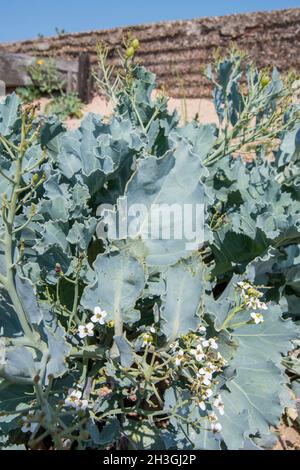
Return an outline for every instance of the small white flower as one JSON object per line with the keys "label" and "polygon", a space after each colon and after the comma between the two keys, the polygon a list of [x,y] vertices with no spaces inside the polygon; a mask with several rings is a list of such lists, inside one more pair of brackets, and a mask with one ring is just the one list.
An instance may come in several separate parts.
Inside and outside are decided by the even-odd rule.
{"label": "small white flower", "polygon": [[224,415],[224,404],[222,400],[221,395],[218,395],[214,401],[213,404],[218,410],[220,414],[220,415]]}
{"label": "small white flower", "polygon": [[207,370],[213,373],[214,372],[217,370],[217,367],[213,364],[210,362],[209,361],[206,365]]}
{"label": "small white flower", "polygon": [[199,401],[198,406],[199,404],[200,409],[204,411],[206,410],[206,405],[204,401],[202,400],[203,401]]}
{"label": "small white flower", "polygon": [[198,330],[199,332],[204,333],[206,332],[206,327],[202,326],[200,326]]}
{"label": "small white flower", "polygon": [[211,338],[208,340],[204,340],[202,343],[203,346],[206,347],[211,347],[213,349],[218,349],[218,346],[215,340],[216,339]]}
{"label": "small white flower", "polygon": [[77,408],[78,403],[81,399],[82,395],[82,392],[78,390],[74,390],[72,389],[68,391],[70,392],[69,393],[65,400],[65,405],[70,407]]}
{"label": "small white flower", "polygon": [[197,376],[201,381],[204,385],[209,386],[211,383],[212,377],[212,373],[208,371],[204,368],[202,368],[197,372]]}
{"label": "small white flower", "polygon": [[221,366],[223,366],[227,364],[227,362],[219,352],[217,352],[217,359]]}
{"label": "small white flower", "polygon": [[62,446],[68,450],[70,450],[70,449],[72,445],[72,440],[70,439],[65,439],[62,444],[64,445]]}
{"label": "small white flower", "polygon": [[209,421],[212,422],[217,422],[218,420],[218,418],[216,414],[214,413],[216,412],[210,412],[208,416]]}
{"label": "small white flower", "polygon": [[69,389],[69,393],[65,400],[65,405],[69,407],[75,408],[77,410],[85,410],[88,406],[88,400],[84,399],[82,399],[82,392],[78,390],[71,389],[70,391]]}
{"label": "small white flower", "polygon": [[213,393],[211,389],[209,388],[207,388],[204,392],[205,397],[208,399],[213,395]]}
{"label": "small white flower", "polygon": [[175,364],[178,368],[180,366],[184,358],[184,352],[183,350],[179,350],[176,355],[175,358]]}
{"label": "small white flower", "polygon": [[221,432],[222,428],[222,426],[219,422],[215,423],[213,423],[215,422],[211,423],[211,429],[214,433]]}
{"label": "small white flower", "polygon": [[176,342],[170,344],[170,348],[174,353],[175,351],[179,346],[179,345],[178,341],[174,341]]}
{"label": "small white flower", "polygon": [[210,347],[213,349],[218,349],[218,345],[216,341],[213,339],[208,340],[210,341]]}
{"label": "small white flower", "polygon": [[84,399],[80,400],[78,400],[76,404],[76,409],[79,410],[86,410],[86,409],[88,406],[88,400]]}
{"label": "small white flower", "polygon": [[107,312],[103,310],[99,307],[95,307],[94,310],[94,314],[91,318],[91,321],[94,323],[99,323],[100,325],[104,325],[106,322],[105,318],[107,317]]}
{"label": "small white flower", "polygon": [[247,290],[252,288],[252,286],[249,282],[243,281],[239,282],[237,282],[238,287],[242,289],[243,290]]}
{"label": "small white flower", "polygon": [[266,304],[266,303],[259,301],[258,302],[258,309],[264,310],[268,310],[268,308]]}
{"label": "small white flower", "polygon": [[212,378],[212,374],[208,368],[201,368],[200,370],[199,368],[198,375],[201,376],[207,376],[211,379]]}
{"label": "small white flower", "polygon": [[266,310],[268,309],[267,305],[263,302],[256,298],[250,298],[246,301],[246,305],[248,309],[261,310]]}
{"label": "small white flower", "polygon": [[203,352],[203,350],[201,344],[198,344],[196,347],[196,349],[191,349],[191,354],[194,355],[196,360],[200,362],[201,361],[205,358],[206,355]]}
{"label": "small white flower", "polygon": [[203,376],[202,381],[203,384],[207,386],[210,386],[211,384],[211,376],[209,374],[205,374],[207,375]]}
{"label": "small white flower", "polygon": [[149,329],[150,333],[155,334],[156,332],[156,330],[154,326],[151,326]]}
{"label": "small white flower", "polygon": [[253,288],[251,284],[247,282],[238,282],[237,285],[238,288],[240,289],[242,298],[245,300],[249,297],[247,293],[254,289]]}
{"label": "small white flower", "polygon": [[31,434],[35,432],[39,425],[37,422],[33,422],[31,417],[33,413],[31,412],[30,412],[27,417],[22,417],[22,420],[23,424],[21,428],[22,433],[26,433],[30,432]]}
{"label": "small white flower", "polygon": [[79,325],[78,330],[78,334],[81,339],[86,338],[84,337],[90,336],[90,337],[94,335],[94,324],[90,322],[85,325]]}
{"label": "small white flower", "polygon": [[262,314],[253,312],[252,314],[251,312],[251,317],[253,320],[255,324],[259,324],[264,322],[264,319]]}

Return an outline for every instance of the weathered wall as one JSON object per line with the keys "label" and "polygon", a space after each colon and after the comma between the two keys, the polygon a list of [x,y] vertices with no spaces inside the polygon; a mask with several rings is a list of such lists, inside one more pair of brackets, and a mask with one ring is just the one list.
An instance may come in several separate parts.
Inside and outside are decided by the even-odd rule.
{"label": "weathered wall", "polygon": [[157,74],[159,83],[164,85],[169,95],[179,98],[184,93],[186,97],[194,97],[207,96],[209,92],[209,87],[202,73],[203,68],[211,59],[216,47],[225,52],[233,41],[246,52],[260,67],[274,64],[282,71],[293,68],[300,72],[300,8],[268,12],[194,19],[189,21],[173,21],[147,25],[79,33],[47,38],[0,45],[0,51],[21,52],[43,56],[53,55],[65,58],[73,58],[83,51],[88,51],[92,56],[92,61],[96,62],[95,47],[97,42],[104,41],[111,45],[111,61],[118,62],[116,49],[122,41],[122,37],[129,31],[140,40],[141,46],[138,55],[139,62],[148,67]]}

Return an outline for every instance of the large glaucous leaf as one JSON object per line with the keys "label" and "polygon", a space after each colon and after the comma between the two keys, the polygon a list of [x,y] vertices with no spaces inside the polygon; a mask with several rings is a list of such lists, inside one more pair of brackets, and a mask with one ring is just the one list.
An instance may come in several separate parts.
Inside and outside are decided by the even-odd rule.
{"label": "large glaucous leaf", "polygon": [[12,133],[14,127],[19,117],[19,109],[21,102],[17,95],[14,93],[7,96],[1,104],[0,102],[0,135],[6,136]]}
{"label": "large glaucous leaf", "polygon": [[[138,166],[127,186],[125,194],[128,211],[125,230],[128,235],[128,243],[134,251],[135,243],[139,245],[141,240],[144,247],[144,256],[148,265],[167,265],[176,263],[180,258],[189,256],[191,252],[203,243],[204,229],[203,211],[206,202],[204,186],[201,182],[201,177],[207,174],[199,158],[189,148],[185,141],[177,141],[174,150],[167,153],[164,157],[158,158],[148,156],[138,162]],[[195,224],[202,239],[195,240]],[[184,220],[190,220],[190,233],[186,233],[188,223],[184,225]],[[127,236],[122,233],[116,234],[121,237]],[[117,216],[121,219],[122,214],[117,212]],[[196,212],[197,204],[199,209],[198,215]],[[185,171],[188,166],[190,171]],[[187,215],[184,211],[190,211]]]}
{"label": "large glaucous leaf", "polygon": [[290,315],[299,316],[300,309],[299,307],[300,285],[300,248],[298,244],[294,244],[286,247],[275,248],[271,247],[264,256],[259,257],[253,260],[247,267],[247,277],[259,285],[264,285],[268,287],[266,294],[267,298],[274,301],[279,302],[284,312]]}
{"label": "large glaucous leaf", "polygon": [[[282,355],[286,355],[292,347],[291,341],[299,336],[299,333],[291,321],[281,319],[281,309],[275,305],[269,305],[268,309],[264,314],[264,322],[258,325],[252,324],[238,327],[231,332],[229,337],[224,334],[221,349],[228,361],[229,366],[224,375],[227,375],[226,388],[221,390],[224,403],[224,416],[220,416],[219,420],[223,427],[222,436],[228,448],[241,448],[244,438],[258,434],[270,434],[270,426],[277,426],[281,416],[284,404],[282,400],[287,391],[286,385],[288,381],[281,363]],[[243,312],[238,321],[247,321],[250,312]],[[247,416],[247,424],[244,423]]]}
{"label": "large glaucous leaf", "polygon": [[206,279],[207,269],[200,259],[195,256],[194,259],[190,259],[185,261],[181,261],[174,265],[168,268],[164,275],[166,286],[166,292],[162,299],[161,313],[162,323],[162,331],[169,341],[173,341],[177,338],[191,331],[196,331],[201,322],[199,313],[201,305],[201,301],[204,294],[205,288],[208,288],[208,283]]}
{"label": "large glaucous leaf", "polygon": [[136,258],[129,256],[125,252],[99,255],[93,265],[93,268],[96,276],[96,280],[92,285],[85,287],[81,301],[82,306],[93,313],[95,307],[99,306],[108,313],[108,320],[114,320],[115,322],[122,321],[131,323],[139,318],[139,313],[134,308],[136,302],[141,295],[145,284],[145,274],[143,265]]}
{"label": "large glaucous leaf", "polygon": [[[33,387],[29,385],[11,384],[0,379],[0,407],[2,414],[0,417],[0,449],[2,448],[1,443],[1,440],[5,446],[8,439],[8,433],[20,427],[20,413],[30,407],[35,397],[33,391]],[[3,435],[3,442],[2,440]]]}

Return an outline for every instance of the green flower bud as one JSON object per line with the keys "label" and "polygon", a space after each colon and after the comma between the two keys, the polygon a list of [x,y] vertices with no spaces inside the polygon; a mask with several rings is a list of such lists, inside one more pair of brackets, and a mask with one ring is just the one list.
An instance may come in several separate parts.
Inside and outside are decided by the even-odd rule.
{"label": "green flower bud", "polygon": [[267,75],[263,75],[261,79],[261,84],[264,89],[268,84],[269,84],[271,80],[269,76]]}
{"label": "green flower bud", "polygon": [[2,197],[2,207],[6,207],[7,203],[7,195],[5,192]]}
{"label": "green flower bud", "polygon": [[32,216],[36,214],[36,205],[33,203],[31,206],[31,211],[30,211]]}
{"label": "green flower bud", "polygon": [[131,47],[135,48],[133,49],[136,50],[138,49],[140,44],[138,39],[136,38],[134,38],[131,43]]}
{"label": "green flower bud", "polygon": [[34,174],[32,177],[31,181],[31,185],[34,186],[37,182],[39,178],[38,174]]}
{"label": "green flower bud", "polygon": [[128,59],[133,57],[135,53],[135,50],[131,45],[128,49],[127,47],[126,54],[126,58],[128,58]]}

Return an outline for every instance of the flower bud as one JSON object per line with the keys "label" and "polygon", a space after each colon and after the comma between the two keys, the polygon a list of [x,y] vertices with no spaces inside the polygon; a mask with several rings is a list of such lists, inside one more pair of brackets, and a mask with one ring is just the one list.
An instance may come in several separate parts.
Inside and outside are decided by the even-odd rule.
{"label": "flower bud", "polygon": [[126,53],[126,58],[129,59],[133,57],[135,53],[135,51],[134,47],[131,46],[127,48]]}
{"label": "flower bud", "polygon": [[31,181],[31,185],[34,186],[37,182],[39,178],[38,174],[37,173],[33,175]]}
{"label": "flower bud", "polygon": [[36,206],[34,203],[31,205],[31,209],[30,212],[32,216],[36,214]]}
{"label": "flower bud", "polygon": [[270,82],[271,81],[269,76],[267,75],[263,75],[261,79],[261,84],[264,89]]}
{"label": "flower bud", "polygon": [[20,243],[19,247],[20,253],[21,257],[22,256],[24,255],[24,251],[25,247],[24,244],[24,240],[21,240]]}
{"label": "flower bud", "polygon": [[6,207],[7,203],[7,194],[5,193],[3,193],[2,200],[2,207]]}
{"label": "flower bud", "polygon": [[138,39],[136,38],[134,38],[131,43],[131,47],[133,47],[135,51],[138,49],[140,44]]}

